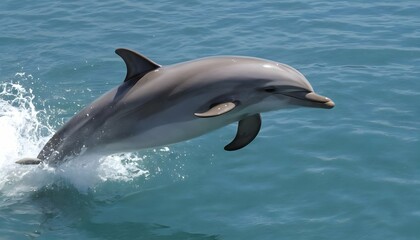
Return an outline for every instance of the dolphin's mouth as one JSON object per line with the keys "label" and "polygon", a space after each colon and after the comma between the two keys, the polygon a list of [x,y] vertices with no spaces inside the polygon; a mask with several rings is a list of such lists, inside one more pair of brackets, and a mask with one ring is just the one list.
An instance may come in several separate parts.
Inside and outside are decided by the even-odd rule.
{"label": "dolphin's mouth", "polygon": [[311,107],[322,108],[329,109],[334,108],[335,104],[330,98],[316,94],[315,92],[299,91],[295,91],[293,92],[281,93],[284,95],[301,100],[303,100],[304,105]]}

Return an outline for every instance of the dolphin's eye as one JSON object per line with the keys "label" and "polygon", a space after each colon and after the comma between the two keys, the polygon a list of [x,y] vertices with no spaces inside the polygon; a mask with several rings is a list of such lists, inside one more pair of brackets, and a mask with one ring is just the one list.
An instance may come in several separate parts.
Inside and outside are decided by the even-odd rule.
{"label": "dolphin's eye", "polygon": [[272,86],[264,88],[264,91],[268,93],[272,93],[276,92],[276,88]]}

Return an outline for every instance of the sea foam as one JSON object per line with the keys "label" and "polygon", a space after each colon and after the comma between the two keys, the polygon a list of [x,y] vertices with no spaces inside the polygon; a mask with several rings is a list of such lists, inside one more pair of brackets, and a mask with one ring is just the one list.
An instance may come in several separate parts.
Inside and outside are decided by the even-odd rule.
{"label": "sea foam", "polygon": [[[15,161],[24,157],[35,157],[55,131],[50,123],[50,117],[51,111],[49,107],[42,104],[36,105],[36,96],[32,89],[26,88],[18,82],[3,82],[0,86],[0,193],[9,196],[25,194],[53,184],[58,181],[67,181],[83,193],[105,181],[131,181],[140,176],[147,176],[149,171],[141,169],[141,163],[144,157],[134,153],[109,155],[111,156],[91,155],[78,157],[57,167],[51,167],[45,164],[37,166],[25,166],[16,164]],[[31,76],[24,73],[19,73],[15,76],[25,81]]]}

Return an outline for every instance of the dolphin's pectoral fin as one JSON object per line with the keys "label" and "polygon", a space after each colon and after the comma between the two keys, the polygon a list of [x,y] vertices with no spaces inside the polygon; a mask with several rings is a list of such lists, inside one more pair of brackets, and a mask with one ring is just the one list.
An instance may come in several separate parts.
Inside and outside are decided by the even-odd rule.
{"label": "dolphin's pectoral fin", "polygon": [[195,116],[202,118],[206,118],[219,116],[228,112],[234,109],[237,105],[237,103],[231,102],[227,102],[223,103],[217,104],[211,107],[208,111],[201,113],[194,113]]}
{"label": "dolphin's pectoral fin", "polygon": [[25,165],[36,165],[41,163],[43,161],[37,158],[24,158],[22,159],[21,159],[15,162],[18,164]]}
{"label": "dolphin's pectoral fin", "polygon": [[124,61],[126,65],[127,69],[127,74],[125,78],[124,82],[131,80],[138,80],[142,77],[147,73],[161,67],[161,66],[155,63],[151,60],[140,54],[128,49],[120,48],[115,50],[116,54],[118,54]]}
{"label": "dolphin's pectoral fin", "polygon": [[239,121],[237,133],[233,141],[223,148],[227,151],[232,151],[240,149],[244,147],[253,141],[258,134],[260,130],[261,124],[261,118],[260,114],[257,114],[250,116]]}

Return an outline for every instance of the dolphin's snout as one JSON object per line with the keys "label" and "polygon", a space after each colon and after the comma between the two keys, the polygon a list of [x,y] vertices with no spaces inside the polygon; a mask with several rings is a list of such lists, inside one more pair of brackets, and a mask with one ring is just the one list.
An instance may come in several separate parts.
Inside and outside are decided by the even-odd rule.
{"label": "dolphin's snout", "polygon": [[284,95],[301,100],[298,105],[303,105],[301,106],[320,108],[330,109],[334,107],[335,103],[329,98],[315,93],[315,92],[303,90],[301,91],[296,91],[281,93]]}
{"label": "dolphin's snout", "polygon": [[312,92],[305,94],[305,99],[311,102],[317,103],[321,104],[320,107],[330,109],[334,107],[335,105],[335,104],[330,98],[319,95],[313,92]]}
{"label": "dolphin's snout", "polygon": [[335,103],[331,100],[327,102],[323,105],[325,105],[327,109],[331,109],[331,108],[335,107]]}

